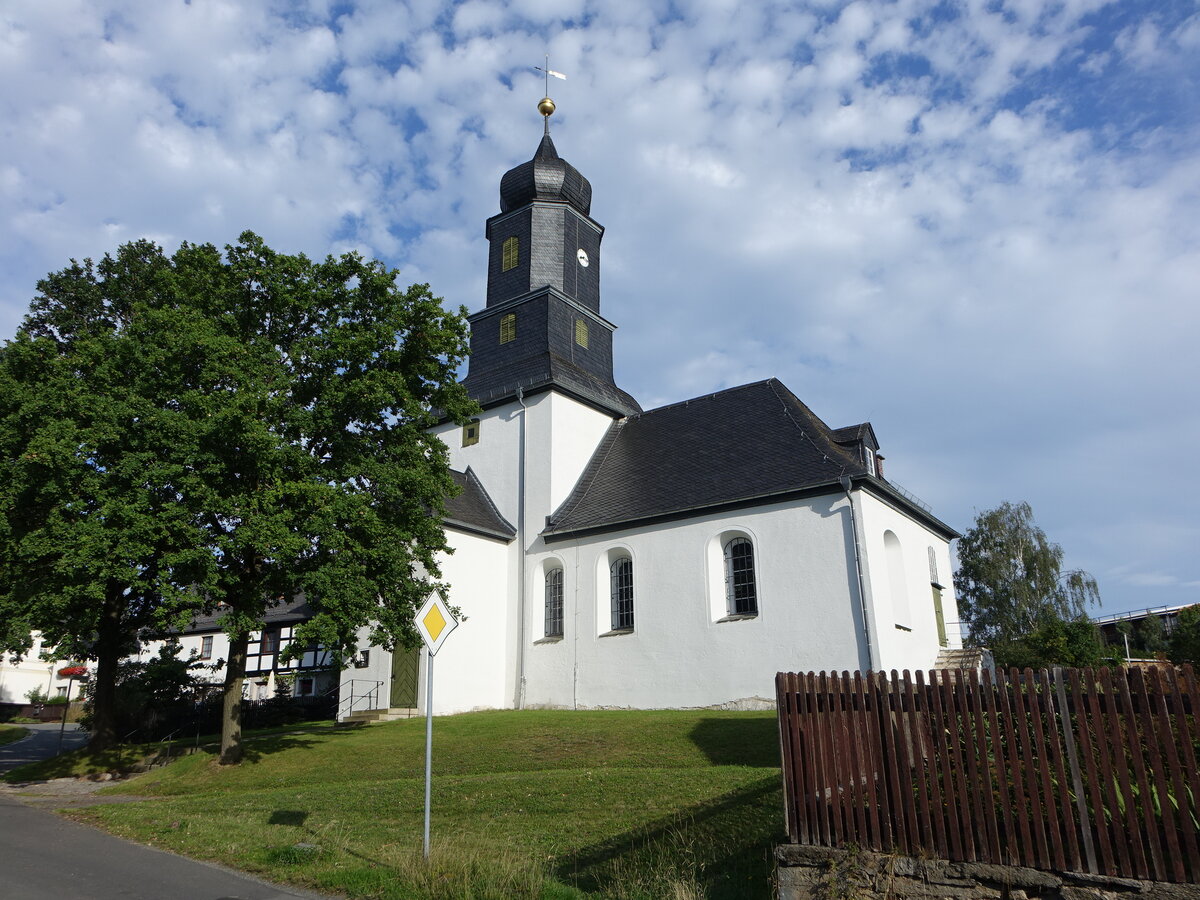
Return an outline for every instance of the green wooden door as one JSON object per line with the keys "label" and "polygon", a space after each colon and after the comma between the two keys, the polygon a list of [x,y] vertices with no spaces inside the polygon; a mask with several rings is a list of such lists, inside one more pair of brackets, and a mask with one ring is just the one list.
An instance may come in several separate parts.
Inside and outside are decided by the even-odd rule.
{"label": "green wooden door", "polygon": [[397,648],[392,655],[390,706],[397,708],[417,708],[418,680],[420,653],[419,648]]}

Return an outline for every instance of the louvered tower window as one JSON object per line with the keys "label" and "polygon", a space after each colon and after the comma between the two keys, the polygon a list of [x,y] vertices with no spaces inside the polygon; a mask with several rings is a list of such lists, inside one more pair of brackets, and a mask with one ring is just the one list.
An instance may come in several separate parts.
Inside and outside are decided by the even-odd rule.
{"label": "louvered tower window", "polygon": [[499,335],[499,343],[504,344],[513,341],[516,335],[516,316],[514,312],[501,317]]}
{"label": "louvered tower window", "polygon": [[575,343],[582,348],[587,349],[589,345],[589,334],[587,322],[581,318],[576,318],[575,323]]}
{"label": "louvered tower window", "polygon": [[517,266],[519,262],[519,241],[517,237],[513,236],[506,239],[502,245],[502,272],[506,272]]}

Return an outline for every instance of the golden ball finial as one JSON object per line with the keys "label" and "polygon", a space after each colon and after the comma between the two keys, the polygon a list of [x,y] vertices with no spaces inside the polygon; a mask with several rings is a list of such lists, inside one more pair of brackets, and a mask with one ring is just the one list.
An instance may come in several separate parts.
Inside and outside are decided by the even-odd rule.
{"label": "golden ball finial", "polygon": [[547,96],[538,102],[538,110],[544,117],[548,117],[554,113],[556,106],[553,100]]}

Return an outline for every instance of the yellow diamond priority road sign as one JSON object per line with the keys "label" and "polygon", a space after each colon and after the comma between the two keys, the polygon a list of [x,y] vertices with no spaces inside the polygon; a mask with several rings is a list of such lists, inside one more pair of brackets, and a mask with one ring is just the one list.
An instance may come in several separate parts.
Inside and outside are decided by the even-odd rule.
{"label": "yellow diamond priority road sign", "polygon": [[439,592],[433,592],[418,611],[415,618],[415,623],[431,655],[435,655],[448,636],[459,623],[450,611],[444,599]]}

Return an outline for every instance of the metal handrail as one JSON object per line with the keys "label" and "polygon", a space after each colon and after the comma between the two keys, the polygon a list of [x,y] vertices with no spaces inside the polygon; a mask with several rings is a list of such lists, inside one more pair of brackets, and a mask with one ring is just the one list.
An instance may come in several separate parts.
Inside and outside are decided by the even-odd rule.
{"label": "metal handrail", "polygon": [[[367,709],[377,708],[379,689],[384,685],[383,681],[374,681],[367,679],[350,679],[325,692],[325,696],[337,693],[339,698],[336,718],[340,719],[354,712],[359,702],[364,701],[370,701],[362,708]],[[356,686],[359,683],[372,686],[362,694],[356,694]],[[348,684],[350,688],[350,694],[345,710],[342,706],[347,703],[347,699],[343,699],[342,694],[343,690]]]}

